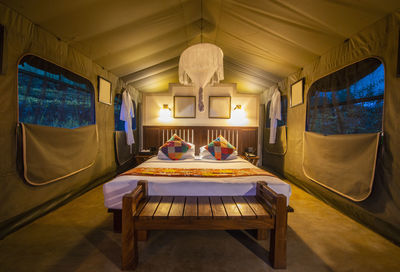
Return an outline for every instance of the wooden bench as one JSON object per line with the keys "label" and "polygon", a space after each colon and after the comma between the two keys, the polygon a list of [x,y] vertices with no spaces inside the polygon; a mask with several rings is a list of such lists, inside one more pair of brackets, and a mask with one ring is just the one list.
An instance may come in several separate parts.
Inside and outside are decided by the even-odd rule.
{"label": "wooden bench", "polygon": [[269,256],[272,266],[279,269],[286,268],[286,241],[287,219],[287,207],[286,196],[276,193],[264,182],[257,182],[257,196],[148,196],[147,181],[139,181],[137,187],[130,193],[123,196],[122,219],[122,270],[128,270],[135,269],[138,263],[138,232],[150,230],[221,230],[270,229],[270,247]]}

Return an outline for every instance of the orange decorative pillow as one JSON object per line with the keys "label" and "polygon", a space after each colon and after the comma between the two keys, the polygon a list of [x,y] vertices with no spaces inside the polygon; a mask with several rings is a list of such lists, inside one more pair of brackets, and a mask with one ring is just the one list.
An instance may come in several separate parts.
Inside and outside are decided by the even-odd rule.
{"label": "orange decorative pillow", "polygon": [[206,149],[218,160],[224,160],[228,158],[235,150],[236,148],[227,141],[224,137],[220,135],[220,136],[208,144],[205,148]]}
{"label": "orange decorative pillow", "polygon": [[191,149],[191,145],[190,145],[184,141],[178,136],[175,133],[165,144],[160,147],[160,151],[171,159],[176,160],[183,159],[183,155],[190,149]]}

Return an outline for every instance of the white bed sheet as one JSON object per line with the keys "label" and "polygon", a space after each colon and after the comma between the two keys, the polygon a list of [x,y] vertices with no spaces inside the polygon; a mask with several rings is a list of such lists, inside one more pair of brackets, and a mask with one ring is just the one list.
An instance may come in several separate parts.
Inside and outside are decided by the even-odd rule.
{"label": "white bed sheet", "polygon": [[[110,209],[122,209],[122,199],[123,195],[130,192],[136,187],[139,180],[148,180],[148,185],[149,195],[197,196],[230,195],[256,195],[256,181],[265,181],[273,190],[279,194],[284,194],[287,198],[287,202],[289,205],[289,198],[291,194],[291,189],[290,185],[275,177],[265,176],[255,176],[216,178],[192,177],[175,177],[153,176],[141,176],[126,175],[119,176],[108,182],[103,185],[104,202],[106,207]],[[154,157],[149,160],[141,164],[140,167],[163,168],[200,168],[223,169],[257,168],[242,158],[226,161],[189,159],[175,161],[169,160],[161,160],[156,157]]]}

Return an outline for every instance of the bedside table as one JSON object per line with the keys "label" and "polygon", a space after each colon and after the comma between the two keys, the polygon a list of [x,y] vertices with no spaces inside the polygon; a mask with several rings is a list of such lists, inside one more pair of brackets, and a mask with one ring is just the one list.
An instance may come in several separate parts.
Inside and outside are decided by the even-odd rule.
{"label": "bedside table", "polygon": [[242,158],[249,161],[251,163],[256,166],[257,166],[259,160],[259,156],[251,156],[241,155]]}
{"label": "bedside table", "polygon": [[145,155],[141,154],[137,154],[136,156],[135,154],[135,159],[138,165],[146,161],[156,155],[151,154]]}

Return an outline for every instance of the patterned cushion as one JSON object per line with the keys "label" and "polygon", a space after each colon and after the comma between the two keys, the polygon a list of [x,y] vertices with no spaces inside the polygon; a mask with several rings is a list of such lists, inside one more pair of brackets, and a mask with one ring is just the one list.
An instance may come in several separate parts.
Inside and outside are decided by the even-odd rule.
{"label": "patterned cushion", "polygon": [[181,139],[177,134],[175,134],[167,141],[183,141],[182,137]]}
{"label": "patterned cushion", "polygon": [[160,151],[173,160],[177,160],[182,159],[182,157],[190,148],[191,150],[191,146],[184,141],[178,136],[174,134],[164,145],[160,147]]}
{"label": "patterned cushion", "polygon": [[227,141],[224,137],[220,135],[220,136],[208,144],[205,148],[218,160],[225,160],[234,152],[236,148]]}

